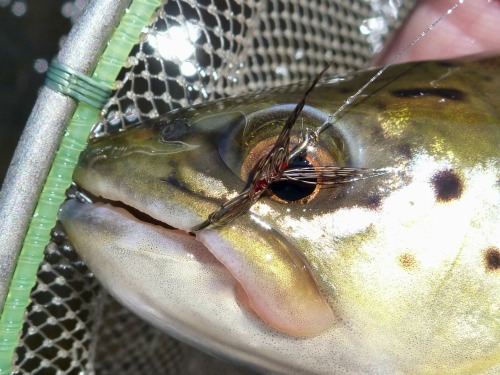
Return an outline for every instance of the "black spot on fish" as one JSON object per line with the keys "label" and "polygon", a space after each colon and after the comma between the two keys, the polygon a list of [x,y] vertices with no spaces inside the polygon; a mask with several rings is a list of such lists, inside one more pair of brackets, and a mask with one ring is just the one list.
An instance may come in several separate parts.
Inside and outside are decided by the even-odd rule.
{"label": "black spot on fish", "polygon": [[492,271],[500,271],[500,251],[498,248],[494,247],[489,247],[491,248],[486,249],[484,253],[484,260],[487,270]]}
{"label": "black spot on fish", "polygon": [[464,100],[466,96],[464,92],[456,89],[450,88],[417,88],[413,89],[396,90],[391,93],[394,97],[412,98],[418,98],[426,96],[435,96],[443,99],[458,100]]}
{"label": "black spot on fish", "polygon": [[431,182],[434,188],[435,193],[437,201],[442,202],[447,202],[456,199],[460,198],[463,191],[463,183],[459,175],[452,170],[444,170],[438,172],[432,177]]}

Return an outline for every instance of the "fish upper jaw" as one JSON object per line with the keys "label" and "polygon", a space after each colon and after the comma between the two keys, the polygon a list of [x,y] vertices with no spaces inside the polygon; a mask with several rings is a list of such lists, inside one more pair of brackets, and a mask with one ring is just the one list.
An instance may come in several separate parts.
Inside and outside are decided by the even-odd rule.
{"label": "fish upper jaw", "polygon": [[[335,325],[335,318],[331,308],[320,293],[308,266],[299,254],[298,250],[279,233],[265,226],[252,214],[241,217],[229,225],[199,232],[196,237],[224,266],[237,282],[234,298],[269,325],[279,331],[295,336],[317,336]],[[122,186],[121,190],[111,189],[100,178],[95,191],[100,195],[114,199],[120,198],[124,203],[167,225],[185,232],[201,221],[201,217],[182,204],[175,204],[155,199],[138,198]],[[101,217],[104,209],[100,203],[95,211],[86,205],[69,204],[63,207],[60,218],[76,248],[90,264],[97,262],[104,250],[97,243],[90,246],[84,244],[86,236],[79,232],[78,228],[94,226],[93,222],[102,222],[104,226],[112,226],[116,225]],[[128,230],[121,230],[111,246],[119,246],[126,241],[135,242],[137,236],[135,227],[138,220],[134,217]],[[106,210],[113,213],[117,220],[130,222],[130,213],[106,204]],[[195,238],[184,233],[182,237],[167,235],[167,239],[173,242],[185,243],[188,237],[190,241]],[[104,275],[98,270],[94,271],[98,279],[111,277],[115,272],[111,263]],[[135,250],[131,244],[123,247],[128,252],[137,252],[136,256],[147,258],[149,253],[139,249]],[[95,228],[93,235],[95,238],[106,237],[102,242],[109,241],[108,234]],[[156,236],[148,246],[163,246]],[[119,286],[114,288],[116,294],[121,293]],[[104,284],[112,284],[116,281],[110,280]]]}
{"label": "fish upper jaw", "polygon": [[[212,157],[213,162],[206,161],[213,152],[218,155],[218,151],[211,149],[209,140],[193,152],[176,152],[176,147],[182,150],[186,147],[165,143],[156,145],[154,135],[150,136],[147,129],[139,129],[136,136],[150,139],[142,149],[136,146],[134,136],[123,140],[120,136],[111,139],[108,143],[92,145],[83,154],[73,176],[77,184],[95,196],[116,202],[122,202],[126,209],[130,207],[168,226],[187,232],[203,221],[232,193],[236,193],[245,184],[238,176],[230,177],[233,173],[225,173],[224,166],[215,164],[218,157]],[[256,215],[245,214],[226,226],[212,228],[196,234],[197,239],[224,265],[241,286],[240,296],[245,296],[246,306],[265,322],[279,331],[295,336],[317,336],[334,325],[335,319],[331,308],[320,293],[309,267],[296,248],[281,234],[265,227],[253,220]],[[71,206],[72,214],[64,213],[70,208],[63,208],[61,219],[64,226],[72,226],[72,220],[83,226],[91,225],[91,210],[87,208],[88,215],[81,217],[78,206]],[[99,259],[101,249],[97,245],[88,251],[88,257]],[[135,239],[131,229],[120,234],[125,237],[115,239],[118,244],[129,237]],[[69,234],[69,239],[77,242],[80,235],[76,229]],[[221,181],[221,186],[214,189],[216,181]],[[97,230],[94,236],[98,237],[102,234]],[[147,252],[141,255],[147,258]],[[118,217],[123,216],[120,210]]]}

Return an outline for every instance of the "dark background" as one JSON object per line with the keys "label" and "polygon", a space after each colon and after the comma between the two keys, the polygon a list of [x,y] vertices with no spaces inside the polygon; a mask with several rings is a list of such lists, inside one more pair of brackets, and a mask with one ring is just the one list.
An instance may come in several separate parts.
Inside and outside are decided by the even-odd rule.
{"label": "dark background", "polygon": [[72,21],[78,16],[88,0],[0,0],[0,186],[4,179],[5,174],[20,136],[36,99],[37,93],[43,83],[46,67],[51,60],[58,52],[60,44],[71,28]]}

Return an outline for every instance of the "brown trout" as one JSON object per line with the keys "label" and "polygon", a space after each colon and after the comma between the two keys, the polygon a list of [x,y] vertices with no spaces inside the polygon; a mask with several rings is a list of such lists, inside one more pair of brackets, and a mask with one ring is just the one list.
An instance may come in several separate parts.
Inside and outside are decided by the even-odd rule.
{"label": "brown trout", "polygon": [[[292,110],[308,87],[297,85],[215,102],[173,112],[124,132],[93,141],[82,155],[73,178],[80,188],[93,197],[94,204],[66,201],[60,216],[69,238],[101,283],[122,303],[159,328],[209,352],[269,372],[295,374],[500,374],[500,157],[500,57],[487,57],[450,61],[409,63],[392,66],[328,127],[300,161],[307,169],[334,166],[386,171],[378,175],[325,187],[318,178],[306,184],[283,181],[279,187],[273,186],[244,213],[224,226],[211,226],[194,234],[190,232],[226,201],[245,190],[257,162],[269,151]],[[317,84],[292,130],[291,145],[299,143],[308,129],[316,129],[351,95],[374,75],[371,70]]]}

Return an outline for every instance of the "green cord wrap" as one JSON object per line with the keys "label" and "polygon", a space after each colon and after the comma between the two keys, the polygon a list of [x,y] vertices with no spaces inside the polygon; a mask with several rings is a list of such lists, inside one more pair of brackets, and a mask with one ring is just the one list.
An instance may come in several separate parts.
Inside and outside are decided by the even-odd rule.
{"label": "green cord wrap", "polygon": [[[0,375],[11,374],[15,349],[18,344],[27,307],[30,301],[30,292],[37,280],[37,271],[43,258],[43,252],[50,239],[50,232],[56,223],[58,209],[65,199],[65,190],[70,185],[73,170],[76,165],[79,154],[85,147],[87,138],[93,125],[98,122],[101,107],[88,103],[89,98],[97,103],[103,98],[103,91],[112,87],[119,72],[126,62],[128,56],[134,45],[138,42],[144,26],[150,23],[155,10],[162,4],[163,0],[133,0],[125,13],[101,57],[93,73],[91,78],[79,75],[77,79],[74,72],[53,63],[49,74],[47,74],[48,86],[55,85],[57,91],[61,91],[58,85],[65,86],[64,81],[71,82],[72,93],[79,92],[86,100],[78,98],[79,102],[56,154],[50,171],[42,191],[23,244],[10,285],[0,320]],[[104,82],[96,85],[95,82]],[[83,92],[80,87],[84,87]]]}
{"label": "green cord wrap", "polygon": [[60,92],[75,99],[86,103],[98,109],[102,108],[110,96],[112,89],[103,84],[100,83],[84,74],[56,61],[53,61],[50,66],[46,74],[45,85],[55,91]]}

